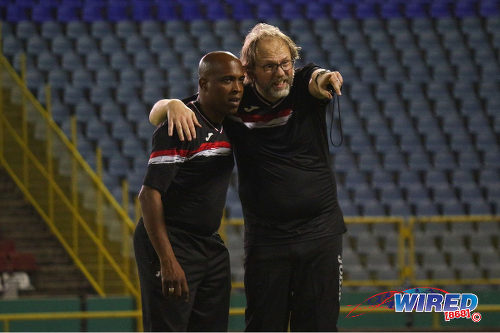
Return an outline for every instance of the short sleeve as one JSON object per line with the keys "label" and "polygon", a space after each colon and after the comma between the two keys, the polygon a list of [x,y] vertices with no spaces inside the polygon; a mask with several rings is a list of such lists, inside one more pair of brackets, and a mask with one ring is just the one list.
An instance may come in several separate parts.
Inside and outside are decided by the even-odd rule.
{"label": "short sleeve", "polygon": [[166,192],[176,174],[183,163],[184,163],[186,154],[189,148],[189,142],[183,142],[179,140],[177,135],[169,136],[168,133],[168,123],[165,122],[154,132],[152,140],[152,151],[149,158],[147,170],[143,184],[157,190],[161,193]]}

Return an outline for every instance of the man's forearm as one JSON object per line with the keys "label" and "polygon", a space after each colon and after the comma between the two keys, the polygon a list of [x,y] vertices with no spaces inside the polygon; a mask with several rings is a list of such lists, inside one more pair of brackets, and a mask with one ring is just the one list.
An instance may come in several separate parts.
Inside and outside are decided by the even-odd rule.
{"label": "man's forearm", "polygon": [[155,103],[151,110],[149,116],[149,120],[152,125],[157,126],[160,124],[165,120],[167,116],[167,112],[168,104],[173,99],[162,99]]}
{"label": "man's forearm", "polygon": [[140,201],[143,214],[143,220],[149,238],[161,262],[167,262],[172,260],[175,256],[169,240],[164,220],[163,209],[160,193],[152,189],[143,187],[139,196]]}

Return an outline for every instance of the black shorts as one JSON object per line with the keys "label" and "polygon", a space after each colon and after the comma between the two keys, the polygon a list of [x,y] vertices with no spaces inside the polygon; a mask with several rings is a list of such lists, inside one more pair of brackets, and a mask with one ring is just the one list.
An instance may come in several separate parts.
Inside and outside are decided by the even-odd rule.
{"label": "black shorts", "polygon": [[245,262],[245,289],[247,301],[247,306],[245,315],[246,325],[246,331],[287,331],[289,324],[292,331],[336,331],[339,312],[342,278],[342,235],[335,235],[312,240],[283,245],[247,247]]}
{"label": "black shorts", "polygon": [[188,284],[190,295],[189,302],[164,297],[162,291],[159,259],[149,239],[143,223],[142,218],[137,225],[134,235],[134,247],[140,280],[143,318],[143,326],[145,331],[227,331],[231,282],[229,256],[228,252],[218,233],[206,238],[168,227],[168,236],[177,259],[185,273]]}

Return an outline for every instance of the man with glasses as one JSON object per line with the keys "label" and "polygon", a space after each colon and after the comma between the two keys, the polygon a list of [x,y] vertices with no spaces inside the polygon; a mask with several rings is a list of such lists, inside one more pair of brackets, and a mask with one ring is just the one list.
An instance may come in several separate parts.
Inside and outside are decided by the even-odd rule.
{"label": "man with glasses", "polygon": [[[335,331],[339,312],[340,287],[342,280],[342,263],[341,259],[342,237],[345,227],[341,210],[338,204],[335,178],[330,168],[331,160],[328,147],[325,108],[333,93],[327,89],[330,84],[339,96],[342,79],[340,73],[327,71],[311,64],[294,70],[294,62],[298,57],[299,47],[276,27],[265,24],[257,24],[246,37],[240,57],[246,70],[244,94],[237,114],[226,118],[224,126],[233,146],[239,172],[239,192],[245,220],[245,289],[247,300],[246,331],[286,331],[289,324],[292,331]],[[179,136],[183,133],[188,140],[192,138],[195,124],[189,111],[179,105],[179,100],[163,100],[156,103],[150,115],[151,122],[158,125],[169,113],[170,135],[175,127]]]}

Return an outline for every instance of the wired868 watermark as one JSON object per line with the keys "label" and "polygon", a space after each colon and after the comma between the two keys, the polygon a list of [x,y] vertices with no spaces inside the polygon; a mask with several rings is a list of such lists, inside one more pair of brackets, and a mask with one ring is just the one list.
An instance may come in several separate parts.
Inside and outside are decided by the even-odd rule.
{"label": "wired868 watermark", "polygon": [[481,321],[481,314],[478,312],[472,312],[477,308],[479,301],[477,295],[470,293],[450,293],[444,290],[436,288],[414,288],[401,291],[389,291],[377,294],[370,297],[360,304],[354,307],[353,310],[345,317],[356,317],[364,313],[354,315],[353,312],[359,307],[368,305],[370,309],[381,307],[392,309],[396,312],[415,312],[419,313],[430,312],[442,312],[446,323],[453,319],[464,318],[477,322]]}

